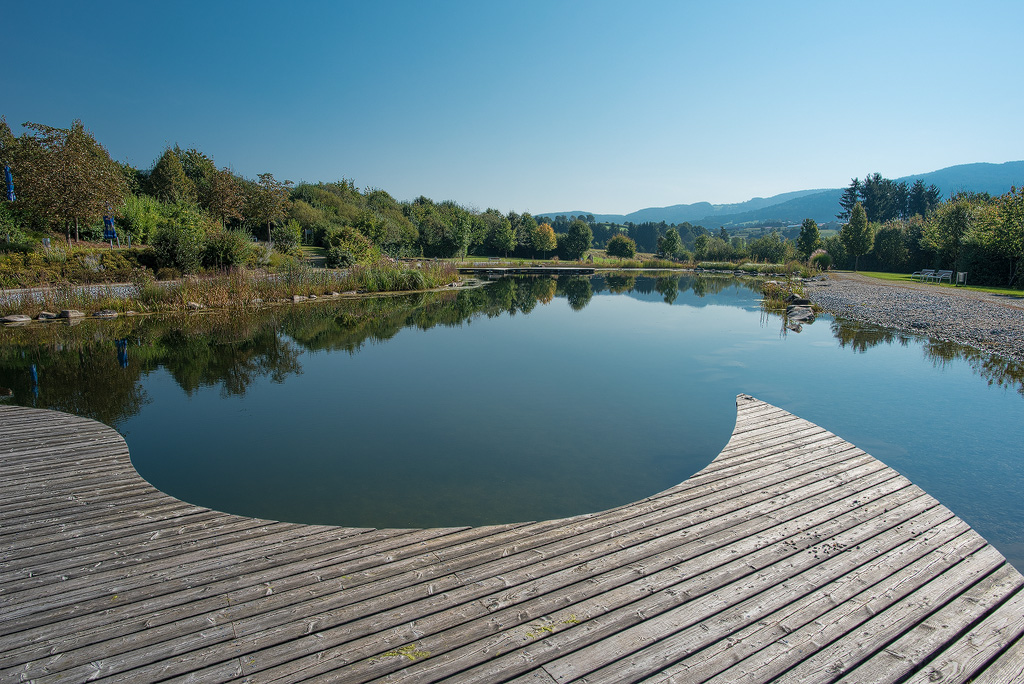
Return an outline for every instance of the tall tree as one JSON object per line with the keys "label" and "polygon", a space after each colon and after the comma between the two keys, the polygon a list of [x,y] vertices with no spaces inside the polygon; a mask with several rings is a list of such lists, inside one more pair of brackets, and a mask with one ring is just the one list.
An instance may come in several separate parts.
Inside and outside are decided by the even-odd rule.
{"label": "tall tree", "polygon": [[557,245],[556,237],[553,229],[551,225],[547,223],[542,223],[534,230],[532,238],[532,246],[534,250],[542,252],[545,258],[548,252],[556,249]]}
{"label": "tall tree", "polygon": [[840,238],[848,254],[855,256],[855,272],[857,269],[859,256],[869,253],[872,246],[872,235],[865,211],[862,205],[858,201],[852,209],[849,223],[843,225],[840,232]]}
{"label": "tall tree", "polygon": [[110,158],[107,152],[84,127],[81,121],[75,120],[70,128],[65,129],[29,122],[22,125],[30,131],[15,141],[5,135],[5,163],[10,163],[18,181],[18,196],[41,223],[52,229],[63,229],[70,241],[72,225],[75,230],[75,240],[79,238],[79,223],[96,221],[120,206],[128,192],[126,178],[120,166]]}
{"label": "tall tree", "polygon": [[512,224],[509,218],[501,215],[497,210],[490,209],[484,214],[489,214],[493,213],[494,218],[490,225],[490,229],[487,238],[488,245],[494,250],[507,256],[509,252],[515,248],[516,244],[516,234]]}
{"label": "tall tree", "polygon": [[898,210],[895,183],[876,172],[868,175],[862,185],[860,193],[862,205],[869,223],[883,223],[897,216]]}
{"label": "tall tree", "polygon": [[678,231],[674,228],[669,228],[666,232],[664,236],[658,239],[657,248],[657,252],[668,257],[675,257],[683,248],[683,244]]}
{"label": "tall tree", "polygon": [[844,191],[840,201],[840,205],[843,210],[835,216],[840,220],[849,220],[854,205],[858,203],[861,199],[861,183],[858,178],[853,178],[850,184]]}
{"label": "tall tree", "polygon": [[274,222],[280,221],[285,218],[289,199],[289,189],[292,181],[277,181],[271,173],[258,174],[259,182],[250,187],[249,195],[246,199],[245,212],[246,216],[262,225],[266,224],[268,242],[272,242],[271,231]]}
{"label": "tall tree", "polygon": [[965,193],[960,193],[953,196],[934,211],[926,222],[923,238],[926,244],[938,254],[943,264],[953,269],[957,268],[962,247],[968,235],[975,227],[979,208],[988,198]]}
{"label": "tall tree", "polygon": [[817,224],[812,218],[805,218],[801,226],[800,233],[797,239],[796,245],[799,252],[804,259],[808,259],[811,253],[820,246],[821,241],[820,236],[820,232]]}
{"label": "tall tree", "polygon": [[241,220],[245,201],[242,185],[237,178],[228,168],[213,171],[201,193],[200,201],[215,218],[219,219],[222,226],[230,219]]}
{"label": "tall tree", "polygon": [[564,239],[560,241],[560,245],[567,259],[578,261],[582,259],[591,247],[592,241],[592,232],[589,225],[584,221],[577,219],[570,224],[569,229]]}
{"label": "tall tree", "polygon": [[938,187],[933,184],[926,187],[922,180],[918,178],[910,188],[908,193],[907,208],[907,217],[918,215],[925,218],[938,204],[941,198],[941,193]]}
{"label": "tall tree", "polygon": [[174,203],[179,202],[194,203],[197,199],[196,186],[186,173],[177,149],[168,147],[154,165],[148,179],[148,193],[162,201]]}

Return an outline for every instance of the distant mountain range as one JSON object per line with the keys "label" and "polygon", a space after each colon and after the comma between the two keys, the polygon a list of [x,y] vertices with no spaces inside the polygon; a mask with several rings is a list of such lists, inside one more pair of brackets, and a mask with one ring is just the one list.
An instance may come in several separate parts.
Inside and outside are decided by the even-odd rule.
{"label": "distant mountain range", "polygon": [[[839,202],[844,188],[793,191],[766,198],[756,198],[740,203],[715,205],[705,202],[642,209],[625,215],[611,214],[593,214],[598,222],[635,223],[664,221],[671,224],[687,222],[715,230],[723,226],[728,229],[739,228],[772,222],[799,223],[806,218],[812,218],[820,224],[836,221],[836,215],[840,210]],[[1012,186],[1024,186],[1024,161],[1011,161],[999,164],[981,163],[958,165],[931,172],[894,179],[912,184],[919,179],[927,185],[935,184],[941,191],[943,199],[959,191],[986,192],[998,196],[1009,191]],[[541,212],[536,215],[550,217],[591,214],[586,211]]]}

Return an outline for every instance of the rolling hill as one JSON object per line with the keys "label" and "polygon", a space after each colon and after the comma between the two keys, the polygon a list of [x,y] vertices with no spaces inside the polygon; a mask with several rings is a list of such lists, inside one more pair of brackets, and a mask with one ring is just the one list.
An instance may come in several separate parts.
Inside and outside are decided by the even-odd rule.
{"label": "rolling hill", "polygon": [[[706,202],[647,208],[627,214],[593,214],[598,222],[626,223],[658,222],[675,223],[688,222],[714,229],[724,226],[728,229],[778,222],[789,224],[799,223],[806,218],[812,218],[821,223],[835,221],[843,188],[787,192],[767,198],[755,198],[741,203],[714,205]],[[893,179],[911,184],[920,179],[927,185],[934,184],[941,189],[943,198],[960,191],[983,192],[998,195],[1009,191],[1011,186],[1024,186],[1024,161],[1012,161],[1003,163],[976,163],[953,166],[935,171]],[[542,212],[538,216],[575,215],[593,213],[585,211],[560,212]]]}

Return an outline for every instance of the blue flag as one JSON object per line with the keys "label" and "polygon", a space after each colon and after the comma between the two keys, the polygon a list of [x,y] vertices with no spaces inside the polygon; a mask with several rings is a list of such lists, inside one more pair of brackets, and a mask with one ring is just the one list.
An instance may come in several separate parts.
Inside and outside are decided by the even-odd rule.
{"label": "blue flag", "polygon": [[13,176],[9,165],[4,167],[7,191],[7,197],[8,201],[14,202],[16,198],[15,196]]}

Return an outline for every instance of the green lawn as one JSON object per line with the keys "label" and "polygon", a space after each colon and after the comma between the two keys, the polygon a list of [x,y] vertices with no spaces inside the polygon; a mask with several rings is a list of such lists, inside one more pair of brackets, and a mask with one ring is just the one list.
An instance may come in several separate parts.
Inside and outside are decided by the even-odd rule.
{"label": "green lawn", "polygon": [[[906,273],[868,272],[857,272],[862,275],[879,279],[884,280],[900,282],[920,282],[919,280]],[[990,287],[967,285],[966,289],[995,294],[1005,295],[1017,297],[1024,297],[1024,292],[1016,289],[996,287]],[[955,284],[945,283],[926,282],[930,285],[937,287],[957,287]]]}

